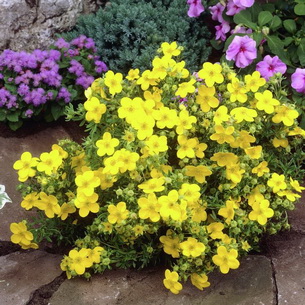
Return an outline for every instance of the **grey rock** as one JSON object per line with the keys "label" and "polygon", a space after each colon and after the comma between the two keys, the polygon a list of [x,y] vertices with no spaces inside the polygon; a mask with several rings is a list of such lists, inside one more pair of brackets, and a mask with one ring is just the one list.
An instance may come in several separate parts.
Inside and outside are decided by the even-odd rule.
{"label": "grey rock", "polygon": [[305,193],[303,190],[302,196],[296,206],[295,210],[287,212],[289,217],[288,219],[291,225],[291,229],[294,231],[302,233],[305,233]]}
{"label": "grey rock", "polygon": [[23,152],[27,151],[31,152],[34,157],[39,157],[42,152],[50,151],[52,144],[54,144],[61,139],[69,138],[69,134],[59,125],[54,127],[54,126],[22,138],[18,138],[14,137],[6,138],[0,136],[0,165],[1,169],[0,184],[5,185],[7,193],[12,200],[12,203],[7,203],[0,211],[0,241],[10,240],[11,233],[9,228],[10,222],[19,222],[32,216],[33,212],[24,210],[20,205],[21,199],[20,193],[16,190],[16,186],[19,184],[17,172],[13,168],[14,162],[18,160]]}
{"label": "grey rock", "polygon": [[4,0],[0,0],[0,50],[8,48],[17,51],[23,50],[27,51],[31,51],[37,48],[45,49],[55,41],[55,33],[70,30],[75,24],[77,19],[80,15],[96,11],[100,5],[99,1],[89,0]]}
{"label": "grey rock", "polygon": [[43,285],[47,284],[54,280],[55,277],[59,276],[62,272],[59,267],[62,256],[50,254],[36,250],[37,251],[21,252],[17,252],[0,257],[0,300],[1,305],[25,305],[30,299],[32,293]]}
{"label": "grey rock", "polygon": [[95,275],[90,282],[80,278],[65,281],[53,295],[49,301],[50,305],[94,305],[98,304],[109,305],[145,305],[149,304],[160,305],[213,305],[217,304],[228,305],[275,305],[274,300],[274,285],[272,275],[272,270],[270,260],[263,256],[250,256],[247,258],[243,259],[239,269],[230,271],[226,276],[215,271],[209,278],[211,286],[201,291],[189,283],[184,284],[183,290],[177,295],[172,294],[163,285],[164,269],[156,268],[141,271],[129,270],[108,271],[101,275]]}

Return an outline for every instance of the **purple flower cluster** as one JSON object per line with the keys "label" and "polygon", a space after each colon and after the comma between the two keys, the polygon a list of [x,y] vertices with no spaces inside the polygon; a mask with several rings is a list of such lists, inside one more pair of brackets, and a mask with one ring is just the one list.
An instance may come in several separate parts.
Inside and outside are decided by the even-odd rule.
{"label": "purple flower cluster", "polygon": [[260,72],[261,76],[267,80],[267,81],[274,75],[279,72],[279,73],[283,74],[286,72],[287,68],[286,64],[281,61],[278,56],[271,57],[270,55],[266,55],[263,60],[263,61],[258,62],[256,66],[256,70]]}
{"label": "purple flower cluster", "polygon": [[[69,42],[61,38],[56,41],[53,47],[48,50],[36,50],[31,53],[23,52],[25,51],[17,52],[7,49],[0,54],[0,108],[13,109],[22,109],[22,117],[32,117],[41,107],[49,101],[54,101],[65,104],[71,102],[75,92],[81,92],[89,87],[94,80],[99,74],[108,70],[107,66],[96,54],[96,48],[93,40],[83,35]],[[76,90],[80,86],[82,90]],[[78,95],[77,99],[82,99]]]}

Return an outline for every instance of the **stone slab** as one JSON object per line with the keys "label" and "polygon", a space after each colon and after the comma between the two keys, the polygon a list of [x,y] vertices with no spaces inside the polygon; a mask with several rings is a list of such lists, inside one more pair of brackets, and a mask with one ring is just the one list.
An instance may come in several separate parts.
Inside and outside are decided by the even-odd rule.
{"label": "stone slab", "polygon": [[59,266],[62,256],[50,254],[37,250],[36,251],[16,252],[0,257],[0,305],[25,305],[30,299],[32,293],[42,286],[49,283],[62,273],[62,272]]}
{"label": "stone slab", "polygon": [[300,200],[296,205],[296,206],[295,210],[291,211],[288,212],[289,220],[290,225],[291,223],[291,229],[298,232],[305,233],[305,191],[303,191]]}
{"label": "stone slab", "polygon": [[276,283],[278,291],[278,305],[298,305],[305,304],[305,236],[297,234],[288,234],[286,240],[282,238],[278,240],[272,241],[273,249],[271,253],[272,261],[274,266]]}
{"label": "stone slab", "polygon": [[31,216],[31,213],[25,210],[20,207],[21,197],[20,193],[16,189],[17,185],[19,184],[17,172],[13,168],[14,162],[18,160],[23,152],[27,151],[31,152],[34,157],[39,157],[42,152],[49,151],[51,150],[51,146],[59,140],[66,138],[70,138],[69,135],[61,125],[54,126],[53,124],[52,128],[47,128],[41,131],[22,138],[12,137],[0,137],[0,166],[1,170],[0,179],[0,184],[5,185],[7,193],[12,200],[12,203],[7,203],[4,208],[0,210],[0,240],[10,240],[11,233],[9,229],[10,222],[18,222]]}
{"label": "stone slab", "polygon": [[215,272],[210,275],[211,287],[204,289],[204,291],[200,291],[189,283],[184,284],[184,288],[179,295],[175,295],[168,291],[163,285],[164,269],[156,268],[139,271],[128,271],[124,270],[108,271],[101,275],[94,275],[91,281],[87,281],[81,278],[76,278],[65,281],[53,295],[49,301],[49,305],[94,305],[98,304],[109,305],[145,305],[149,304],[158,305],[213,305],[217,304],[228,305],[275,305],[274,287],[271,264],[269,259],[263,256],[250,256],[243,259],[240,268],[232,271],[225,275]]}

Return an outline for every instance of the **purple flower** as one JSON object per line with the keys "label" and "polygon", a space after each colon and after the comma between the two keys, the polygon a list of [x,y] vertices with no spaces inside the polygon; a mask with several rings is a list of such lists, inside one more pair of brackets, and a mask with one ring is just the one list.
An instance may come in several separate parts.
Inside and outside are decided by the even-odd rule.
{"label": "purple flower", "polygon": [[222,14],[225,8],[226,7],[221,4],[222,3],[218,3],[214,6],[209,7],[210,10],[212,15],[212,20],[219,21],[221,23],[222,23],[224,19],[223,20]]}
{"label": "purple flower", "polygon": [[24,83],[21,83],[19,86],[17,91],[19,95],[24,96],[28,94],[30,90],[29,86]]}
{"label": "purple flower", "polygon": [[100,73],[108,71],[108,67],[107,66],[103,61],[97,60],[95,62],[95,67],[96,65],[95,71],[98,73]]}
{"label": "purple flower", "polygon": [[69,92],[67,88],[63,87],[59,90],[57,97],[58,101],[59,99],[63,99],[66,103],[69,103],[71,100],[71,93]]}
{"label": "purple flower", "polygon": [[297,92],[305,94],[305,69],[297,68],[295,72],[293,73],[291,77],[292,83],[291,85]]}
{"label": "purple flower", "polygon": [[70,44],[69,43],[64,40],[66,39],[60,38],[55,42],[54,46],[55,45],[58,49],[59,47],[59,49],[66,48],[68,49],[70,46]]}
{"label": "purple flower", "polygon": [[215,27],[216,31],[215,38],[217,40],[221,39],[219,40],[225,41],[226,39],[226,32],[227,34],[230,30],[230,26],[228,22],[227,21],[223,21],[220,25],[216,26]]}
{"label": "purple flower", "polygon": [[201,0],[187,0],[187,4],[191,5],[190,6],[187,14],[188,14],[189,17],[198,17],[204,10],[204,8],[201,2]]}
{"label": "purple flower", "polygon": [[253,6],[253,5],[255,1],[253,0],[233,0],[233,2],[237,5],[241,7],[248,8],[252,6]]}
{"label": "purple flower", "polygon": [[250,34],[252,33],[252,29],[248,29],[242,26],[238,25],[231,31],[231,34],[235,34],[239,33],[244,34]]}
{"label": "purple flower", "polygon": [[252,62],[257,56],[256,42],[248,36],[235,36],[233,40],[229,46],[226,52],[226,59],[229,60],[234,60],[237,67],[242,68],[243,68],[251,64]]}
{"label": "purple flower", "polygon": [[94,80],[94,77],[84,74],[84,75],[77,78],[76,83],[77,85],[81,85],[84,89],[86,89],[91,85]]}
{"label": "purple flower", "polygon": [[238,13],[242,10],[246,8],[240,5],[237,5],[233,0],[229,0],[227,4],[227,10],[226,15],[231,16],[232,16]]}
{"label": "purple flower", "polygon": [[33,114],[33,110],[29,109],[25,111],[25,115],[27,118],[31,118]]}
{"label": "purple flower", "polygon": [[287,68],[286,64],[281,61],[278,56],[270,57],[272,56],[266,55],[263,60],[256,64],[256,70],[260,72],[261,76],[267,80],[271,77],[276,73],[279,72],[282,74],[286,73]]}

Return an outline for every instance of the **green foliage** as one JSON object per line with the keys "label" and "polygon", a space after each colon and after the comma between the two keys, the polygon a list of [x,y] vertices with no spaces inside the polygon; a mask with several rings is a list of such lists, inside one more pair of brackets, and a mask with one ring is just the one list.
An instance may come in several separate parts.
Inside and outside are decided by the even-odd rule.
{"label": "green foliage", "polygon": [[187,16],[187,11],[188,7],[185,1],[153,0],[154,1],[136,0],[114,0],[108,5],[104,9],[102,8],[94,15],[81,16],[75,28],[70,33],[66,33],[62,35],[66,39],[70,40],[81,34],[94,38],[99,53],[110,69],[127,73],[130,68],[138,68],[142,71],[149,68],[156,49],[163,41],[177,41],[180,45],[185,47],[185,51],[184,55],[187,60],[188,68],[193,71],[198,70],[199,64],[207,60],[210,50],[208,43],[209,33],[205,23],[204,17],[195,20]]}

